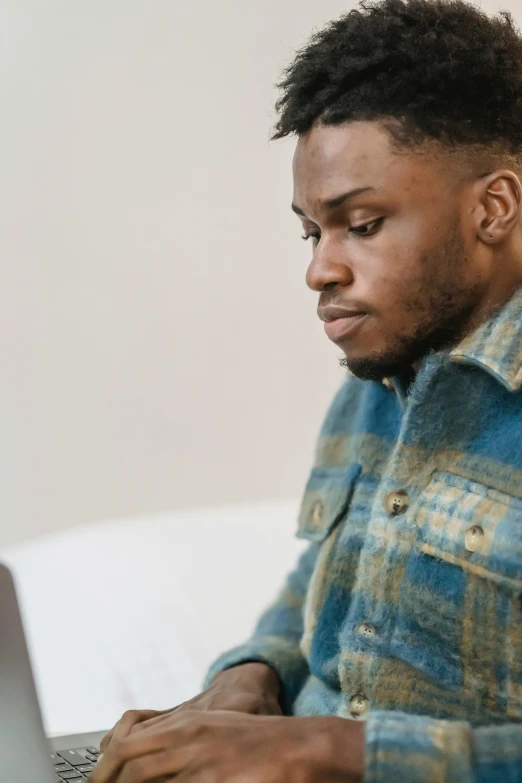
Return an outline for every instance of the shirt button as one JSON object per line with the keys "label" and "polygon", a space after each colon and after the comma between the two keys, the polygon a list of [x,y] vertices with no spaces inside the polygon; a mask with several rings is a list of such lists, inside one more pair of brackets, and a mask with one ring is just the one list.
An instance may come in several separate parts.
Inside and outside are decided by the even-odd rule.
{"label": "shirt button", "polygon": [[367,622],[360,622],[356,627],[356,632],[366,637],[372,637],[376,635],[376,631],[375,627],[371,624]]}
{"label": "shirt button", "polygon": [[369,700],[362,694],[355,694],[350,700],[349,704],[350,710],[350,715],[354,718],[359,718],[367,712],[369,708]]}
{"label": "shirt button", "polygon": [[319,501],[314,504],[312,511],[312,519],[313,523],[317,526],[321,523],[323,511],[323,504]]}
{"label": "shirt button", "polygon": [[392,516],[396,516],[406,512],[409,507],[410,503],[407,493],[403,490],[397,490],[387,494],[384,499],[384,505],[387,512]]}
{"label": "shirt button", "polygon": [[465,535],[465,545],[467,550],[471,552],[475,552],[482,548],[484,540],[485,535],[483,529],[479,525],[475,525],[466,530]]}

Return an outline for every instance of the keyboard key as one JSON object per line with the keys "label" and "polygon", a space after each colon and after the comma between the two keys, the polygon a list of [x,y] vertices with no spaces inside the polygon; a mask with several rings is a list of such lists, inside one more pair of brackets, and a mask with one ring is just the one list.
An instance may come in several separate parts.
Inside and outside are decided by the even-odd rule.
{"label": "keyboard key", "polygon": [[92,754],[93,755],[99,755],[99,751],[97,748],[93,747],[87,747],[86,750],[87,752]]}
{"label": "keyboard key", "polygon": [[97,757],[92,755],[92,754],[87,753],[86,756],[86,757],[90,762],[94,763],[97,761]]}
{"label": "keyboard key", "polygon": [[90,759],[87,758],[75,750],[65,750],[63,751],[59,751],[58,754],[61,758],[68,762],[75,767],[80,765],[87,764]]}
{"label": "keyboard key", "polygon": [[74,751],[82,756],[86,758],[88,755],[92,755],[90,750],[87,748],[75,748]]}
{"label": "keyboard key", "polygon": [[84,774],[88,772],[91,772],[94,768],[95,767],[91,764],[87,765],[83,765],[77,768],[77,771],[82,773]]}
{"label": "keyboard key", "polygon": [[75,770],[65,771],[57,774],[63,779],[61,780],[69,780],[73,781],[79,779],[82,777],[78,770],[74,769]]}
{"label": "keyboard key", "polygon": [[65,771],[69,771],[73,769],[74,769],[71,765],[66,762],[61,763],[63,764],[56,764],[55,767],[55,772],[59,773]]}
{"label": "keyboard key", "polygon": [[50,753],[51,760],[53,764],[59,764],[63,763],[63,759],[59,757],[56,753]]}

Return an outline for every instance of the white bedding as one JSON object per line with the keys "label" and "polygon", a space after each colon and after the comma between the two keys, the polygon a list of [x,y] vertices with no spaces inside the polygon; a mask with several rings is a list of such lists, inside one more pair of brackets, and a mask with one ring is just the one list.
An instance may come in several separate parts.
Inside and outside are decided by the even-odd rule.
{"label": "white bedding", "polygon": [[298,504],[294,501],[170,513],[93,524],[0,550],[0,560],[11,566],[15,574],[46,728],[49,733],[62,734],[110,728],[124,710],[139,707],[163,709],[186,700],[199,691],[206,668],[219,653],[247,638],[260,612],[274,598],[284,578],[293,567],[305,543],[294,538]]}

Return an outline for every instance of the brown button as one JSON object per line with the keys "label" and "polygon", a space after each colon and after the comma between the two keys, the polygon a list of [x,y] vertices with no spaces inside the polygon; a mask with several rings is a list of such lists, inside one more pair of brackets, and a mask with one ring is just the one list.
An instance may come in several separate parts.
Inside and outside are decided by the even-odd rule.
{"label": "brown button", "polygon": [[317,526],[321,523],[323,511],[323,505],[321,501],[317,501],[314,505],[312,509],[312,519],[313,523]]}
{"label": "brown button", "polygon": [[395,388],[393,384],[388,378],[384,378],[382,381],[383,385],[390,391],[395,391]]}
{"label": "brown button", "polygon": [[465,545],[467,550],[471,552],[475,552],[479,550],[483,547],[485,536],[483,529],[479,525],[475,525],[466,530],[465,535]]}
{"label": "brown button", "polygon": [[350,700],[349,705],[350,711],[350,715],[354,718],[359,718],[367,712],[369,708],[369,700],[362,694],[355,694]]}
{"label": "brown button", "polygon": [[410,503],[407,493],[403,490],[397,490],[387,494],[384,499],[384,505],[387,512],[392,516],[397,516],[406,512],[409,507]]}
{"label": "brown button", "polygon": [[360,622],[356,627],[356,632],[366,637],[372,637],[376,635],[376,631],[375,627],[371,624],[367,622]]}

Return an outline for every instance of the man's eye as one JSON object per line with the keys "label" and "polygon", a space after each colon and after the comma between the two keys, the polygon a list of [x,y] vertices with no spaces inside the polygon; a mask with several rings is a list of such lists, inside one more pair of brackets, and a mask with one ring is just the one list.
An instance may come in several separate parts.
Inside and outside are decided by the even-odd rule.
{"label": "man's eye", "polygon": [[364,237],[370,236],[374,235],[378,231],[384,220],[384,218],[379,218],[367,224],[352,227],[349,230],[359,236]]}
{"label": "man's eye", "polygon": [[[350,227],[349,231],[363,238],[366,237],[373,236],[379,229],[384,221],[384,218],[379,218],[367,224],[363,224],[359,226]],[[306,235],[302,235],[302,239],[306,241],[311,237],[319,242],[321,235],[320,233],[317,232]]]}

